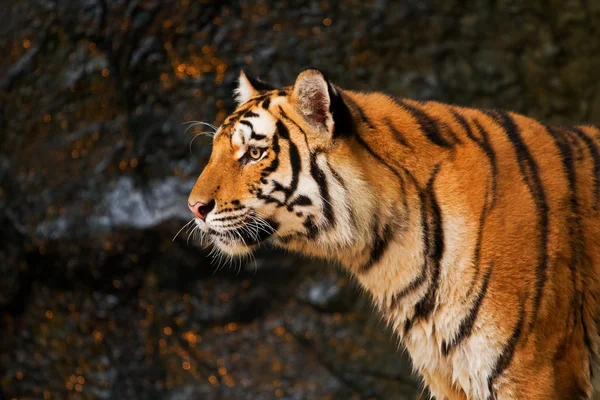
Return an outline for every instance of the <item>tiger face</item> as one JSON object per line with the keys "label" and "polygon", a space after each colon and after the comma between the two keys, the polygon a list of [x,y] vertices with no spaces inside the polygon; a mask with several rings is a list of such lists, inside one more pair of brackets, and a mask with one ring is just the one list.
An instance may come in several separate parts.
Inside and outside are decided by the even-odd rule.
{"label": "tiger face", "polygon": [[330,173],[325,155],[332,145],[335,134],[333,112],[340,95],[335,87],[327,81],[321,72],[311,69],[300,73],[293,87],[277,89],[268,86],[241,73],[237,93],[238,107],[217,130],[214,137],[212,154],[207,165],[195,184],[188,199],[188,205],[195,217],[195,222],[211,243],[227,255],[241,255],[249,253],[260,244],[267,241],[283,246],[301,243],[315,238],[320,228],[333,224],[333,204],[338,200],[345,204],[343,191],[337,194],[335,185],[325,181],[325,174]]}

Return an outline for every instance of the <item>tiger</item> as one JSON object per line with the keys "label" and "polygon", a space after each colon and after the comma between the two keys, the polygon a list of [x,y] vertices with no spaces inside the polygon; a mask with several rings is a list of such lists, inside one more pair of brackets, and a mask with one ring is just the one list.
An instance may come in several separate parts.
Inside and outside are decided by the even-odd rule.
{"label": "tiger", "polygon": [[592,378],[599,352],[600,250],[600,128],[592,125],[565,127],[545,124],[514,112],[497,109],[478,109],[435,102],[397,98],[382,92],[359,92],[338,88],[318,68],[299,72],[292,86],[276,87],[241,72],[235,92],[236,108],[215,131],[211,154],[187,201],[197,227],[221,254],[244,257],[265,243],[310,257],[318,257],[340,266],[369,294],[374,305],[412,359],[413,367],[432,397],[439,399],[590,399],[593,393]]}

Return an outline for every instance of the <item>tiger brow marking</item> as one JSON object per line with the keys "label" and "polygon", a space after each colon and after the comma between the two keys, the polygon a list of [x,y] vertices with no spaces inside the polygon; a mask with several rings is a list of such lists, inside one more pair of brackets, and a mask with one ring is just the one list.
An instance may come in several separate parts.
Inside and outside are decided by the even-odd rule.
{"label": "tiger brow marking", "polygon": [[250,122],[246,120],[242,120],[240,121],[239,122],[239,123],[245,125],[249,127],[253,130],[254,128],[253,129],[253,124]]}
{"label": "tiger brow marking", "polygon": [[239,121],[239,123],[244,125],[250,127],[251,131],[250,139],[260,140],[263,140],[267,138],[267,135],[256,133],[256,131],[255,131],[252,123],[246,120],[243,120]]}
{"label": "tiger brow marking", "polygon": [[529,321],[528,328],[531,329],[536,320],[542,298],[543,292],[547,277],[548,249],[548,208],[547,201],[538,167],[521,136],[519,128],[510,115],[504,111],[496,111],[486,110],[483,112],[490,116],[493,121],[504,130],[515,152],[520,172],[525,182],[536,207],[538,211],[537,231],[540,232],[540,240],[538,260],[535,270],[536,275],[535,292],[533,302],[534,302],[531,320]]}

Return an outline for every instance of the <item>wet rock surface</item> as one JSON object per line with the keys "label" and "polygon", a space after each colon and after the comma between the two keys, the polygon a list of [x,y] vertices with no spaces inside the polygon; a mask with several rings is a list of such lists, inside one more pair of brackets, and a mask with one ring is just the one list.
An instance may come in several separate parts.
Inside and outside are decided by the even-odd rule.
{"label": "wet rock surface", "polygon": [[279,84],[290,84],[298,72],[307,66],[321,67],[336,84],[358,90],[382,90],[400,96],[516,110],[550,122],[600,122],[600,40],[600,8],[596,2],[581,0],[524,1],[367,1],[237,2],[170,0],[21,0],[0,8],[0,231],[0,398],[196,399],[269,398],[417,398],[421,392],[405,357],[396,352],[397,343],[353,284],[331,266],[268,251],[258,253],[256,263],[217,269],[206,252],[186,243],[186,231],[172,243],[171,239],[189,217],[184,200],[210,153],[210,143],[201,137],[192,142],[182,122],[198,120],[219,124],[233,107],[231,91],[240,68]]}

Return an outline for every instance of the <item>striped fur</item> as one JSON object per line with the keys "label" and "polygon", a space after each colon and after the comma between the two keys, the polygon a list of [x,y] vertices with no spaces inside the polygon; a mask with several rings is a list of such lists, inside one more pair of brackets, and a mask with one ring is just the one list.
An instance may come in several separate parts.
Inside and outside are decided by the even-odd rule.
{"label": "striped fur", "polygon": [[[600,254],[600,128],[591,126],[552,127],[515,113],[498,110],[477,110],[438,103],[396,99],[381,93],[358,93],[334,87],[317,69],[301,72],[293,86],[275,89],[241,75],[238,93],[239,106],[217,131],[210,161],[191,192],[189,203],[216,201],[216,207],[199,226],[220,250],[228,254],[245,254],[266,241],[290,250],[335,261],[352,274],[367,291],[411,355],[415,367],[436,399],[589,399],[592,394],[591,378],[599,349],[598,315]],[[261,148],[260,160],[249,160],[247,154],[251,146]]]}

